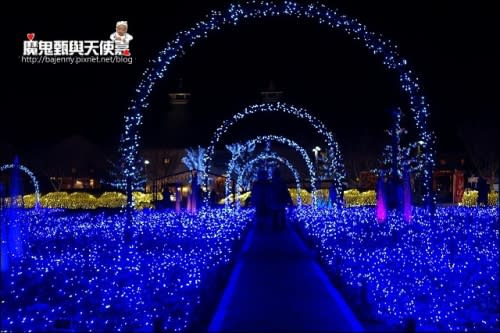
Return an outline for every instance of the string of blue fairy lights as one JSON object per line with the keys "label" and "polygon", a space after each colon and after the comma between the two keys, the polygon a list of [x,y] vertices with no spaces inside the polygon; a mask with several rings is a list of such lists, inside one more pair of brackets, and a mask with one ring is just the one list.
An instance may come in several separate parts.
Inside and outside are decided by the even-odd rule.
{"label": "string of blue fairy lights", "polygon": [[[149,67],[142,73],[142,77],[137,87],[135,96],[131,101],[124,117],[124,130],[121,137],[120,148],[124,170],[124,175],[128,180],[140,177],[137,166],[140,137],[140,128],[143,121],[142,116],[143,110],[149,107],[149,97],[157,80],[164,78],[167,74],[169,66],[184,54],[200,40],[207,38],[211,33],[221,30],[224,26],[236,25],[240,22],[261,19],[268,17],[290,17],[315,21],[319,24],[342,31],[364,45],[374,56],[379,57],[386,68],[398,74],[401,91],[408,96],[409,104],[418,133],[418,140],[422,142],[422,157],[425,166],[423,172],[424,201],[428,204],[434,203],[435,199],[432,194],[432,169],[434,165],[434,146],[433,135],[428,126],[429,118],[429,107],[417,77],[410,67],[406,59],[400,56],[396,45],[377,34],[368,30],[366,26],[356,20],[318,3],[303,4],[291,1],[279,1],[275,2],[254,0],[230,5],[225,11],[212,11],[201,21],[194,24],[191,28],[178,32],[172,40],[165,46],[151,62]],[[335,152],[339,154],[335,160],[342,161],[339,150],[332,146]],[[343,174],[341,165],[337,165],[339,174]]]}
{"label": "string of blue fairy lights", "polygon": [[410,319],[415,321],[417,330],[426,331],[484,331],[495,330],[500,324],[500,316],[497,309],[500,305],[499,270],[499,247],[500,235],[498,227],[499,207],[480,208],[476,207],[438,207],[431,224],[427,210],[419,207],[413,207],[413,224],[406,223],[401,215],[395,211],[388,211],[387,224],[377,224],[374,208],[354,207],[341,210],[333,209],[311,210],[304,207],[296,210],[298,224],[303,233],[312,240],[328,270],[333,274],[340,276],[344,284],[358,291],[364,287],[367,291],[366,300],[357,300],[363,307],[363,312],[386,323],[391,329],[402,329],[405,323]]}
{"label": "string of blue fairy lights", "polygon": [[[311,188],[313,195],[313,202],[315,202],[316,192],[316,173],[312,162],[307,153],[305,149],[294,141],[286,137],[278,135],[271,135],[266,135],[258,136],[245,142],[246,146],[253,146],[257,144],[267,143],[272,141],[287,145],[295,150],[299,153],[306,164],[309,173]],[[227,173],[229,176],[233,174],[234,170],[237,166],[237,162],[242,152],[237,152],[232,155],[230,160],[227,165]],[[230,195],[229,194],[229,177],[225,181],[226,196]]]}
{"label": "string of blue fairy lights", "polygon": [[[283,103],[278,102],[276,103],[271,103],[257,104],[246,107],[244,110],[235,114],[230,118],[225,120],[214,132],[211,142],[206,151],[205,162],[207,173],[210,171],[211,163],[215,151],[215,147],[225,133],[234,125],[239,121],[251,115],[262,112],[279,112],[291,115],[304,120],[311,124],[318,134],[324,138],[326,147],[331,153],[331,168],[335,185],[335,191],[338,193],[337,198],[341,197],[340,193],[342,190],[342,183],[345,178],[345,170],[339,146],[332,133],[327,128],[324,123],[304,109]],[[284,143],[293,145],[292,141],[283,140],[276,138]],[[307,168],[314,170],[311,163]]]}
{"label": "string of blue fairy lights", "polygon": [[5,170],[10,169],[18,168],[24,172],[30,177],[34,187],[35,191],[35,207],[39,207],[40,205],[40,193],[39,184],[37,179],[34,174],[30,169],[25,166],[21,164],[7,164],[0,166],[0,172]]}
{"label": "string of blue fairy lights", "polygon": [[[274,160],[278,161],[283,164],[290,170],[294,177],[296,185],[297,195],[297,205],[300,206],[302,205],[300,176],[299,176],[298,172],[291,162],[286,159],[271,151],[272,152],[264,152],[249,161],[242,170],[242,171],[237,178],[236,187],[239,191],[242,187],[243,179],[245,174],[252,170],[252,169],[257,163],[268,160]],[[252,173],[255,175],[255,172]]]}
{"label": "string of blue fairy lights", "polygon": [[197,319],[195,314],[199,309],[203,288],[211,288],[218,268],[234,260],[232,251],[251,221],[252,209],[236,212],[224,209],[203,210],[194,215],[184,212],[143,210],[134,213],[131,229],[133,233],[132,241],[124,241],[124,233],[128,222],[125,214],[113,213],[70,212],[59,209],[22,210],[17,217],[21,223],[20,235],[24,245],[24,252],[20,260],[13,260],[5,281],[6,287],[2,305],[2,328],[8,331],[49,332],[60,328],[61,323],[65,322],[68,330],[94,332],[152,331],[156,325],[164,331],[184,331]]}

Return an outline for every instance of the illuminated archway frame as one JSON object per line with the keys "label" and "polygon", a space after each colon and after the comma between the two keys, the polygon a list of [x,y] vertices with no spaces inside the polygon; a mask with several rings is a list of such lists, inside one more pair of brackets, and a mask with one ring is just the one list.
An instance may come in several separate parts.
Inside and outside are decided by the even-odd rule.
{"label": "illuminated archway frame", "polygon": [[[296,150],[302,157],[307,166],[309,173],[311,184],[313,200],[313,206],[315,203],[316,199],[316,176],[314,168],[312,163],[305,149],[294,141],[282,136],[276,135],[264,135],[248,140],[246,143],[251,145],[256,144],[260,144],[265,142],[272,141],[287,145],[292,148]],[[227,172],[228,176],[225,182],[225,196],[227,197],[230,191],[229,188],[230,183],[229,178],[233,172],[234,168],[236,165],[236,161],[240,154],[234,154],[228,164]]]}
{"label": "illuminated archway frame", "polygon": [[33,172],[23,165],[7,164],[5,165],[0,166],[0,172],[4,171],[8,169],[13,169],[17,167],[25,173],[30,177],[35,188],[35,208],[39,208],[40,206],[40,197],[39,184]]}
{"label": "illuminated archway frame", "polygon": [[247,163],[242,171],[238,176],[236,186],[238,193],[240,188],[243,181],[243,175],[256,163],[262,161],[271,159],[276,160],[282,163],[291,171],[294,176],[296,184],[297,196],[297,205],[302,207],[301,188],[300,179],[299,175],[297,171],[291,163],[286,159],[273,152],[263,152],[253,159]]}
{"label": "illuminated archway frame", "polygon": [[210,170],[213,157],[215,150],[215,146],[220,140],[223,135],[235,124],[239,121],[250,115],[261,112],[280,112],[288,114],[300,119],[306,120],[313,126],[317,133],[323,136],[329,152],[333,152],[330,167],[334,176],[333,180],[337,194],[336,198],[341,198],[342,182],[345,177],[344,167],[339,147],[333,135],[321,121],[309,113],[304,109],[283,103],[268,103],[252,105],[244,109],[243,111],[236,114],[230,119],[225,120],[215,131],[209,146],[206,151],[205,160],[206,171],[205,178],[205,183],[207,180],[207,176]]}
{"label": "illuminated archway frame", "polygon": [[127,179],[139,175],[135,165],[138,160],[138,150],[140,138],[139,128],[142,123],[142,113],[149,105],[148,99],[157,80],[164,77],[168,67],[176,58],[180,58],[188,48],[194,46],[198,40],[208,37],[210,32],[220,30],[227,25],[236,25],[241,21],[271,17],[295,17],[301,19],[315,19],[318,23],[344,32],[356,40],[360,40],[368,50],[380,58],[388,70],[395,71],[399,76],[400,88],[409,98],[409,108],[412,113],[418,133],[418,139],[423,142],[424,174],[423,178],[424,198],[427,203],[431,203],[431,185],[432,169],[434,165],[433,140],[432,134],[428,127],[429,114],[426,99],[422,93],[417,77],[412,71],[406,60],[398,54],[397,47],[380,35],[369,31],[363,24],[319,3],[301,4],[291,1],[272,2],[264,1],[249,1],[244,3],[232,4],[224,11],[211,11],[204,21],[197,22],[192,28],[177,33],[174,39],[168,43],[164,49],[160,51],[157,57],[151,60],[151,65],[142,73],[142,78],[137,87],[135,96],[131,101],[124,118],[125,123],[120,145],[120,151],[125,168],[124,172]]}

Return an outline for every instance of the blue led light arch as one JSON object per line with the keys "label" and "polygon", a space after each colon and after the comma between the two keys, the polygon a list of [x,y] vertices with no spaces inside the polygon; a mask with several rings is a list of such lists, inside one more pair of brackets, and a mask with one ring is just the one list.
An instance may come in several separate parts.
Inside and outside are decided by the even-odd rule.
{"label": "blue led light arch", "polygon": [[206,171],[205,180],[210,171],[212,158],[215,152],[215,147],[222,137],[233,125],[247,117],[257,113],[274,112],[289,114],[301,120],[305,120],[316,130],[319,135],[323,136],[327,149],[331,153],[332,158],[330,167],[334,176],[333,180],[337,194],[337,198],[341,198],[342,182],[345,177],[344,165],[338,144],[333,135],[327,128],[322,121],[309,113],[305,109],[284,103],[279,102],[275,103],[271,103],[255,104],[247,107],[242,111],[233,115],[230,119],[227,119],[215,130],[210,143],[206,151],[205,158]]}
{"label": "blue led light arch", "polygon": [[[316,201],[316,173],[314,169],[313,165],[305,149],[294,141],[282,136],[269,134],[271,135],[266,135],[258,136],[252,139],[247,140],[246,144],[252,145],[272,141],[287,145],[292,148],[296,150],[301,156],[306,164],[309,174],[311,185],[312,196],[313,206]],[[231,159],[228,163],[227,173],[229,177],[226,180],[225,184],[226,198],[229,194],[229,178],[233,172],[236,165],[236,161],[240,155],[236,154],[237,155],[232,155]]]}
{"label": "blue led light arch", "polygon": [[273,152],[263,152],[253,159],[247,163],[242,171],[238,176],[236,184],[238,191],[241,187],[243,180],[243,176],[248,170],[252,168],[255,163],[266,160],[276,160],[283,164],[290,170],[294,177],[296,183],[297,199],[297,205],[302,207],[301,186],[300,179],[299,175],[297,171],[291,163],[286,159]]}
{"label": "blue led light arch", "polygon": [[40,195],[39,184],[35,176],[32,171],[23,165],[7,164],[0,166],[0,172],[9,169],[13,169],[17,167],[25,173],[30,177],[32,182],[35,189],[35,208],[41,207],[40,206]]}
{"label": "blue led light arch", "polygon": [[169,65],[176,59],[182,57],[188,48],[192,47],[200,40],[208,37],[211,32],[221,30],[224,26],[235,25],[242,21],[272,17],[294,17],[300,19],[315,20],[318,24],[342,31],[361,43],[376,56],[380,58],[384,66],[390,71],[394,71],[398,74],[401,91],[407,95],[410,109],[414,119],[418,133],[418,140],[423,142],[422,148],[425,166],[423,181],[424,194],[425,202],[431,203],[432,169],[434,165],[433,136],[428,127],[429,114],[427,101],[423,94],[417,77],[412,71],[406,59],[400,56],[395,45],[378,34],[368,31],[367,27],[356,20],[318,3],[301,4],[293,1],[253,1],[231,4],[225,11],[211,11],[204,20],[198,22],[190,28],[177,33],[173,40],[167,43],[166,47],[159,52],[157,57],[151,60],[151,64],[144,72],[124,117],[124,129],[121,139],[120,150],[126,178],[138,176],[138,170],[134,167],[139,159],[138,152],[140,137],[139,129],[142,122],[142,111],[149,106],[149,97],[156,81],[165,77]]}

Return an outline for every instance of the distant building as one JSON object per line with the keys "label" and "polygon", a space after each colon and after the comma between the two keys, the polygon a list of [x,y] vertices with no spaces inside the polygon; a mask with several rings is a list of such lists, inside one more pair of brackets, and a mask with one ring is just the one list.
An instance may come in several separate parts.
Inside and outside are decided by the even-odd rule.
{"label": "distant building", "polygon": [[466,159],[462,154],[454,153],[440,153],[433,175],[432,189],[435,192],[438,203],[457,203],[461,201],[465,188],[472,185],[467,182],[473,174],[472,168]]}
{"label": "distant building", "polygon": [[93,190],[102,188],[102,180],[107,176],[109,167],[105,153],[96,145],[93,144],[83,137],[75,135],[65,139],[48,149],[44,163],[38,166],[42,174],[47,175],[53,191],[82,190]]}
{"label": "distant building", "polygon": [[[186,196],[190,188],[191,170],[188,170],[181,159],[186,155],[186,148],[194,147],[193,138],[194,119],[191,108],[191,94],[185,87],[182,79],[180,79],[176,88],[168,94],[169,101],[168,108],[164,110],[160,119],[155,133],[148,135],[149,139],[143,146],[140,154],[147,163],[144,167],[147,181],[145,191],[151,192],[155,195],[160,192],[165,191],[175,192],[176,188],[180,186],[182,195]],[[220,170],[213,168],[214,173],[209,180],[209,187],[216,183],[215,178],[220,177],[217,173]]]}

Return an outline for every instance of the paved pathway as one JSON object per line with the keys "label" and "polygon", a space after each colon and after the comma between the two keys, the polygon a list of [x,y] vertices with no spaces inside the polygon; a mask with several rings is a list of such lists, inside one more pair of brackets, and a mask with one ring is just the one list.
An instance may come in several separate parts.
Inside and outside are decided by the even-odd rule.
{"label": "paved pathway", "polygon": [[220,303],[209,327],[209,332],[362,332],[362,327],[338,292],[315,261],[311,252],[293,230],[288,229],[278,232],[258,232],[254,229],[250,231]]}

